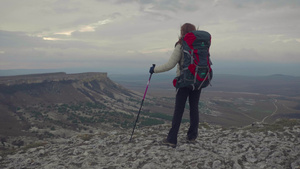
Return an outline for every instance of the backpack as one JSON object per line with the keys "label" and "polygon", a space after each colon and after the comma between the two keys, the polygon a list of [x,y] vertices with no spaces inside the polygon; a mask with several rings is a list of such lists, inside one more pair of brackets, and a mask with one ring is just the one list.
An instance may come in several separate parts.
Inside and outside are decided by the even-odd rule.
{"label": "backpack", "polygon": [[212,63],[211,63],[209,50],[211,43],[211,36],[208,32],[196,30],[186,34],[182,39],[182,48],[183,64],[179,63],[180,69],[180,76],[175,78],[173,81],[173,84],[176,89],[184,87],[191,87],[193,90],[207,87],[209,85],[212,78],[212,71],[211,67]]}

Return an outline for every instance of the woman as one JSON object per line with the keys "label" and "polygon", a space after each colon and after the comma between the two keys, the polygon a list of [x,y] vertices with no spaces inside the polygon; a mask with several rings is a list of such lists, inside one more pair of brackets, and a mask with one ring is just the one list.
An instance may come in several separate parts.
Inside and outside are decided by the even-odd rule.
{"label": "woman", "polygon": [[[187,135],[187,140],[192,142],[197,138],[198,134],[199,117],[198,104],[200,98],[201,88],[198,90],[194,90],[188,87],[182,87],[184,88],[179,88],[176,95],[175,108],[172,122],[172,126],[168,134],[167,138],[163,140],[163,145],[168,145],[175,148],[177,144],[177,137],[181,122],[186,102],[189,96],[190,114],[190,126]],[[180,66],[183,62],[183,58],[181,49],[182,43],[182,38],[188,33],[196,30],[196,27],[192,24],[186,23],[181,26],[181,35],[175,45],[175,48],[172,54],[167,63],[155,67],[151,67],[149,71],[151,73],[158,73],[168,71],[175,67],[177,63],[177,72],[176,70],[177,78],[180,74]]]}

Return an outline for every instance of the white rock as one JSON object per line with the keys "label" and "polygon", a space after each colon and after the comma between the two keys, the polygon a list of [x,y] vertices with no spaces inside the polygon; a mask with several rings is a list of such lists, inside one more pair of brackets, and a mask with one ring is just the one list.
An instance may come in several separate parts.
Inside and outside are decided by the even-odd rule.
{"label": "white rock", "polygon": [[34,162],[34,160],[30,158],[29,158],[25,160],[25,163],[30,164]]}
{"label": "white rock", "polygon": [[156,164],[152,163],[147,163],[149,164],[145,164],[142,168],[143,169],[156,169],[158,166]]}
{"label": "white rock", "polygon": [[76,148],[73,152],[73,155],[78,155],[83,153],[84,152],[80,149]]}
{"label": "white rock", "polygon": [[38,149],[36,148],[31,148],[30,149],[29,148],[27,152],[29,153],[32,153],[36,151]]}
{"label": "white rock", "polygon": [[44,149],[40,149],[42,150],[39,150],[38,155],[40,156],[45,154],[45,150]]}
{"label": "white rock", "polygon": [[222,164],[220,160],[217,160],[213,162],[212,168],[222,168],[221,165]]}
{"label": "white rock", "polygon": [[83,154],[84,156],[88,156],[89,154],[86,150]]}
{"label": "white rock", "polygon": [[160,127],[155,126],[149,130],[146,127],[138,129],[135,137],[132,142],[128,143],[128,132],[116,130],[111,135],[110,131],[106,131],[107,136],[99,135],[95,135],[91,140],[84,142],[76,136],[69,138],[48,139],[48,145],[30,149],[27,151],[19,151],[14,154],[5,156],[5,158],[0,156],[1,163],[1,167],[8,168],[43,168],[47,169],[60,168],[104,168],[102,166],[114,168],[140,168],[144,169],[159,168],[233,168],[237,169],[246,168],[285,168],[287,165],[294,169],[299,168],[300,160],[296,159],[300,156],[300,150],[297,130],[281,132],[277,131],[273,131],[268,133],[261,132],[257,133],[252,133],[246,130],[239,130],[225,129],[221,130],[216,127],[207,128],[206,131],[202,130],[199,131],[199,138],[195,144],[186,144],[185,137],[189,125],[183,125],[178,135],[178,144],[176,149],[164,146],[159,143],[169,129],[169,125],[161,125]]}
{"label": "white rock", "polygon": [[295,161],[291,164],[292,169],[299,169],[300,167],[300,159],[299,159]]}
{"label": "white rock", "polygon": [[233,166],[233,169],[242,169],[242,168],[236,161]]}

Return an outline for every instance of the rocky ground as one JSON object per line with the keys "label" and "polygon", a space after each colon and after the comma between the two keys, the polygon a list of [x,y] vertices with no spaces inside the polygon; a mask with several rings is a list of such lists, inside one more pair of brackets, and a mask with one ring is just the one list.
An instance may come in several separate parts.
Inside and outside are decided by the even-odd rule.
{"label": "rocky ground", "polygon": [[[233,168],[237,169],[250,168],[271,168],[280,169],[285,168],[300,169],[300,124],[285,126],[256,124],[247,127],[226,129],[216,126],[204,124],[200,124],[199,137],[197,142],[192,144],[185,141],[185,134],[188,127],[188,123],[182,125],[178,138],[178,144],[176,148],[167,147],[159,143],[166,135],[171,124],[160,125],[136,129],[132,141],[128,142],[131,134],[131,130],[120,130],[102,131],[92,134],[79,134],[69,138],[64,138],[40,142],[30,146],[24,147],[9,155],[0,156],[0,168],[27,168],[63,169],[66,168],[105,168],[109,169],[128,168],[140,168],[145,169],[168,168],[172,169],[177,168],[183,169],[184,168]],[[287,123],[291,124],[293,121]]]}

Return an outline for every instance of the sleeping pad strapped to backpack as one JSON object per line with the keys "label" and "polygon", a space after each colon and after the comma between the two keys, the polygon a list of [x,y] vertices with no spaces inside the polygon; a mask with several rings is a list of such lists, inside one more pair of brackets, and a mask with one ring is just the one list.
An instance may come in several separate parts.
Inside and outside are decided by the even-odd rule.
{"label": "sleeping pad strapped to backpack", "polygon": [[210,84],[210,80],[212,79],[212,71],[211,67],[212,63],[211,63],[209,50],[211,43],[211,36],[207,31],[202,31],[196,30],[198,31],[193,31],[185,35],[182,40],[182,47],[183,63],[180,67],[180,76],[175,78],[173,82],[174,87],[178,88],[185,87],[190,87],[194,89],[198,89],[206,87]]}

